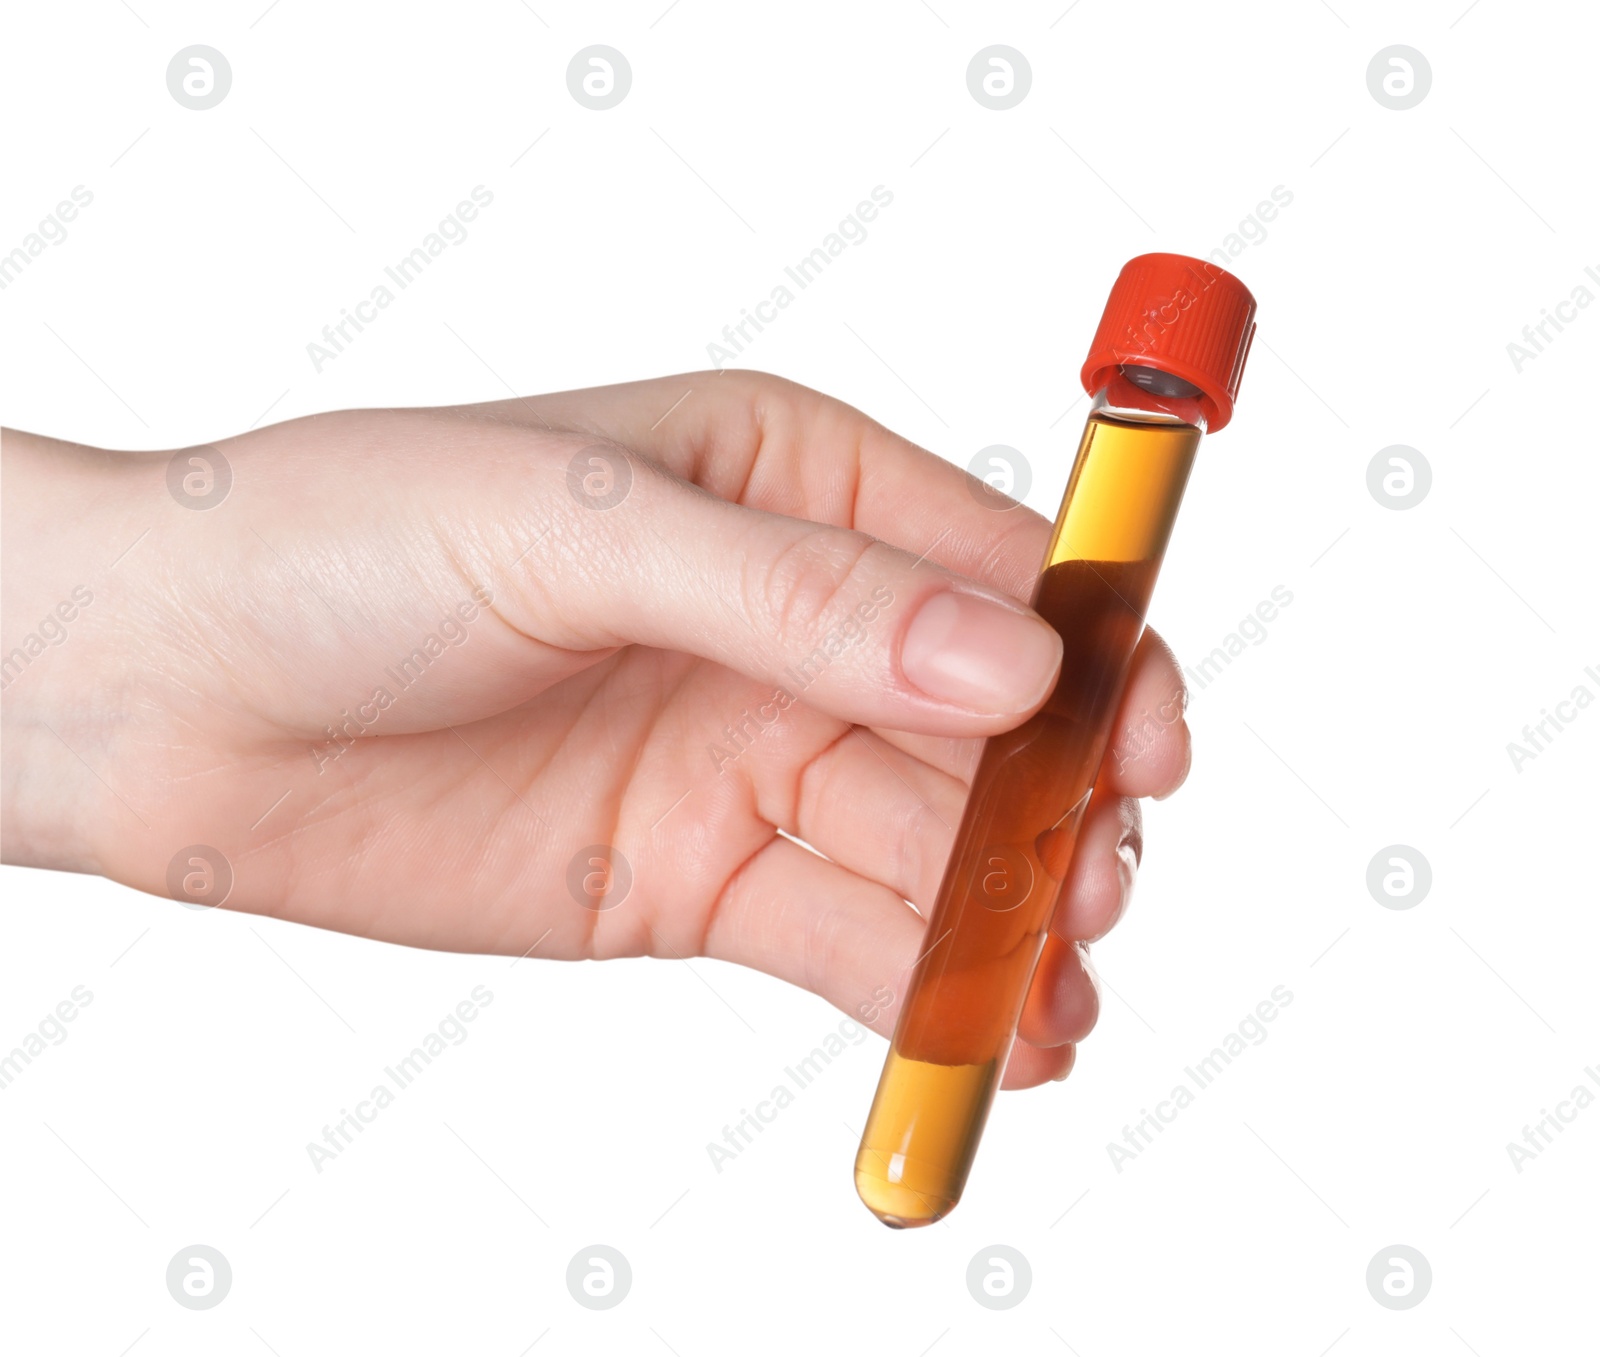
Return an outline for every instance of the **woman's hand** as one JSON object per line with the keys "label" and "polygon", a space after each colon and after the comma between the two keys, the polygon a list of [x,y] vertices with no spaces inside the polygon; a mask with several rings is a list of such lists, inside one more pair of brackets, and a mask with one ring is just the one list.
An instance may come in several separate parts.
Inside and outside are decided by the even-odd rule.
{"label": "woman's hand", "polygon": [[[967,475],[834,400],[764,375],[727,371],[452,409],[356,411],[309,417],[178,454],[110,454],[23,434],[6,435],[4,709],[7,861],[97,872],[141,888],[411,945],[554,958],[703,955],[739,962],[806,987],[887,1034],[911,963],[933,902],[983,736],[1014,727],[1043,705],[1059,666],[1060,639],[1025,606],[1050,528],[1026,507],[999,512]],[[1104,770],[1005,1082],[1022,1087],[1065,1075],[1099,1007],[1084,944],[1106,933],[1124,909],[1142,846],[1137,797],[1174,791],[1189,766],[1182,716],[1131,732],[1145,711],[1177,712],[1182,683],[1169,650],[1150,632],[1141,642]]]}

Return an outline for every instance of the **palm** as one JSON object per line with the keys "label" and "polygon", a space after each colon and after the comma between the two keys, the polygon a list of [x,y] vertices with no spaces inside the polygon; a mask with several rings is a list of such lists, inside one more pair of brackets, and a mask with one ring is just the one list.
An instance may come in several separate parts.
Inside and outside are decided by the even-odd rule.
{"label": "palm", "polygon": [[[870,815],[886,842],[910,821],[921,822],[921,896],[931,887],[927,869],[941,861],[960,806],[960,778],[920,775],[889,741],[907,736],[866,731],[795,702],[779,710],[772,687],[694,657],[631,645],[506,712],[440,729],[310,743],[292,730],[253,730],[248,712],[215,707],[203,746],[229,750],[210,770],[169,770],[140,793],[184,842],[219,847],[234,871],[228,905],[406,944],[445,949],[569,959],[639,955],[674,957],[737,951],[715,928],[768,934],[776,949],[790,927],[760,894],[741,893],[738,880],[765,856],[767,871],[792,875],[811,866],[842,872],[778,835],[805,833],[808,818]],[[831,931],[808,922],[793,978],[855,1005],[885,974],[879,954],[855,956],[840,976],[821,964]],[[849,890],[830,890],[841,915],[901,898],[882,882],[850,871]],[[974,741],[935,742],[958,764]],[[808,773],[828,773],[827,786],[808,785]]]}

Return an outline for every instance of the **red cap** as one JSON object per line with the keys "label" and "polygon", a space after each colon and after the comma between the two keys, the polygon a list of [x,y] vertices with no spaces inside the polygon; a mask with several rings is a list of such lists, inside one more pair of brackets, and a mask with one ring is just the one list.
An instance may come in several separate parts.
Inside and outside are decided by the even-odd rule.
{"label": "red cap", "polygon": [[1198,388],[1209,432],[1217,431],[1228,424],[1255,329],[1256,301],[1240,280],[1211,262],[1177,254],[1151,253],[1127,261],[1113,285],[1080,379],[1091,396],[1103,388],[1123,365],[1153,368],[1173,375]]}

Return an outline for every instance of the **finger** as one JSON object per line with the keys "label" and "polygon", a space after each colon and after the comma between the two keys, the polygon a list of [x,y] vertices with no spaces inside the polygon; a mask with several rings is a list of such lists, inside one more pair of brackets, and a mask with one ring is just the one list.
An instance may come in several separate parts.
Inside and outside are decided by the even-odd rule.
{"label": "finger", "polygon": [[1077,1047],[1072,1044],[1039,1048],[1019,1039],[1014,1044],[1000,1087],[1009,1090],[1036,1087],[1049,1082],[1065,1079],[1074,1067]]}
{"label": "finger", "polygon": [[1097,980],[1089,961],[1087,946],[1048,934],[1022,1013],[1017,1034],[1031,1045],[1048,1048],[1079,1042],[1089,1035],[1099,1016],[1099,996]]}
{"label": "finger", "polygon": [[[590,509],[579,494],[554,496],[556,525],[532,547],[502,611],[519,629],[562,648],[580,650],[634,643],[695,654],[772,684],[772,702],[781,711],[803,696],[807,705],[852,722],[958,735],[986,734],[1012,728],[1040,706],[1053,685],[1060,661],[1061,640],[1048,624],[1000,590],[971,582],[858,531],[762,512],[710,496],[626,450],[580,446],[568,435],[565,444],[546,454],[544,472],[566,476],[567,451],[595,466],[600,494]],[[560,591],[546,588],[548,578],[560,578]],[[507,516],[525,512],[513,499]]]}
{"label": "finger", "polygon": [[[894,894],[778,836],[752,857],[720,896],[702,950],[704,955],[752,967],[816,993],[865,1026],[890,1036],[911,970],[922,948],[923,922]],[[1061,1076],[1072,1066],[1072,1046],[1054,1038],[1047,1049],[1019,1039],[1012,1051],[1003,1087],[1026,1087]],[[1082,1024],[1084,997],[1078,987],[1086,974],[1077,960],[1079,981],[1058,977],[1048,985],[1039,1012],[1061,1003],[1061,1016],[1046,1016],[1039,1030],[1054,1036]],[[699,939],[686,937],[663,939],[675,955],[697,950]]]}
{"label": "finger", "polygon": [[688,936],[672,943],[685,953],[698,949],[709,957],[751,967],[813,992],[879,1033],[889,1036],[914,961],[922,946],[924,923],[894,892],[861,877],[777,835],[731,879],[718,899],[704,940]]}
{"label": "finger", "polygon": [[[791,807],[775,807],[768,796],[758,797],[766,816],[840,865],[915,903],[925,918],[931,911],[949,859],[968,790],[958,780],[908,756],[871,733],[854,730],[827,746],[803,771]],[[1143,846],[1142,813],[1137,799],[1099,788],[1090,800],[1051,924],[1052,931],[1062,940],[1088,942],[1104,936],[1121,919],[1130,901]]]}
{"label": "finger", "polygon": [[[957,781],[886,747],[866,733],[856,732],[832,744],[802,777],[795,822],[784,826],[837,864],[917,904],[924,919],[929,915],[945,871],[964,793]],[[1143,840],[1138,801],[1102,792],[1091,799],[1023,1015],[1022,1035],[1033,1044],[1052,1046],[1082,1040],[1098,1015],[1098,996],[1083,944],[1108,932],[1126,909]]]}
{"label": "finger", "polygon": [[1140,803],[1135,799],[1097,790],[1087,811],[1051,924],[1051,933],[1065,942],[1090,942],[1104,936],[1120,920],[1130,903],[1143,846]]}
{"label": "finger", "polygon": [[965,786],[970,787],[982,752],[982,739],[938,736],[883,728],[873,728],[873,734],[887,745],[926,765],[956,778]]}
{"label": "finger", "polygon": [[1156,633],[1147,630],[1139,642],[1112,728],[1112,737],[1098,777],[1098,785],[1132,796],[1168,796],[1177,790],[1187,775],[1191,758],[1190,733],[1183,715],[1189,696],[1180,668],[1170,648]]}
{"label": "finger", "polygon": [[776,822],[843,867],[880,884],[917,905],[926,918],[938,892],[968,792],[963,782],[904,754],[870,732],[855,728],[827,747],[803,771],[787,814]]}

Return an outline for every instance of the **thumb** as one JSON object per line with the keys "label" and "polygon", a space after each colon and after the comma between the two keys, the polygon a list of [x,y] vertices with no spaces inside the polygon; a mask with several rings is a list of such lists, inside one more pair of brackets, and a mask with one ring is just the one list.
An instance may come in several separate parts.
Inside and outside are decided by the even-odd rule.
{"label": "thumb", "polygon": [[725,501],[614,445],[590,445],[579,452],[557,515],[514,605],[534,612],[518,626],[557,645],[580,650],[636,643],[694,654],[785,690],[819,710],[855,723],[950,736],[986,735],[1013,728],[1044,704],[1059,669],[1063,644],[1052,627],[1006,593],[951,572],[862,532],[759,511]]}

